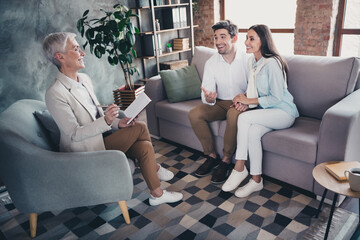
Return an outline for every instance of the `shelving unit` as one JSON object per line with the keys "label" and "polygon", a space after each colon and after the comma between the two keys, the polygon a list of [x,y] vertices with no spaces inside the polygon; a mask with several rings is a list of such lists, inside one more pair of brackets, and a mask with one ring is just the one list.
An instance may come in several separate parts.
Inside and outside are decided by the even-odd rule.
{"label": "shelving unit", "polygon": [[[190,53],[192,57],[194,50],[194,28],[198,27],[193,24],[192,0],[182,0],[181,3],[174,4],[154,5],[155,0],[149,0],[148,6],[139,6],[139,0],[137,2],[136,12],[139,17],[137,19],[140,32],[141,49],[138,53],[138,57],[142,59],[143,63],[142,65],[145,78],[150,77],[149,75],[156,75],[160,70],[160,62],[167,61],[170,56],[175,60],[187,59],[191,57],[186,57],[182,56]],[[174,21],[162,16],[167,10],[175,8],[182,8],[186,6],[186,14],[187,26],[168,28],[164,29],[165,21]],[[180,50],[174,50],[171,52],[167,52],[165,47],[167,40],[159,42],[158,35],[160,34],[161,39],[171,38],[169,39],[185,37],[189,39],[189,48]],[[150,45],[153,45],[155,53],[159,53],[159,49],[163,49],[161,54],[146,54],[147,50],[145,45],[149,46],[149,41],[151,41]],[[147,74],[148,66],[154,66],[154,60],[155,62],[155,71],[151,72],[155,74]],[[160,17],[160,30],[156,28],[156,19]],[[164,3],[168,1],[163,0]],[[169,25],[169,22],[165,23]]]}

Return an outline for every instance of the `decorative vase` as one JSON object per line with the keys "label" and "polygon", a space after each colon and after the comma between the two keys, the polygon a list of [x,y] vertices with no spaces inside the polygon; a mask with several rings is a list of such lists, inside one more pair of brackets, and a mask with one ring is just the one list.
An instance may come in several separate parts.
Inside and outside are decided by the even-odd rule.
{"label": "decorative vase", "polygon": [[167,52],[171,53],[172,51],[172,47],[167,47]]}
{"label": "decorative vase", "polygon": [[113,90],[114,102],[117,106],[119,106],[121,110],[125,110],[136,98],[140,93],[144,92],[145,88],[145,85],[137,84],[135,84],[134,87],[136,89],[130,90],[125,88],[127,87],[124,85],[117,89]]}

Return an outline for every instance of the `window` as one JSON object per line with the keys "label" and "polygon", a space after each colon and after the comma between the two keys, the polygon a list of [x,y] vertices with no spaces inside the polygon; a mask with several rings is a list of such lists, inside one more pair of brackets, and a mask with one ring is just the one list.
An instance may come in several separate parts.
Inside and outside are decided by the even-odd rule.
{"label": "window", "polygon": [[254,24],[266,24],[271,29],[275,44],[281,55],[294,55],[294,33],[296,14],[296,0],[250,0],[224,0],[223,4],[224,8],[224,18],[231,20],[238,26],[240,34],[239,33],[238,48],[244,50],[244,43],[246,36],[247,29]]}
{"label": "window", "polygon": [[360,9],[360,0],[340,0],[339,5],[338,21],[338,25],[336,37],[336,41],[334,55],[337,56],[355,56],[360,57],[360,19],[359,15]]}

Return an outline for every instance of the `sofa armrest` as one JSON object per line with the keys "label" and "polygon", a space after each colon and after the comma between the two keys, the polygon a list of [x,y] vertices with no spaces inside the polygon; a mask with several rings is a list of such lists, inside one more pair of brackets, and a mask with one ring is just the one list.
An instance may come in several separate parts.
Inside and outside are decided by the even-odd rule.
{"label": "sofa armrest", "polygon": [[157,136],[159,136],[160,135],[159,130],[158,117],[157,119],[155,108],[156,103],[162,100],[167,99],[166,93],[160,75],[157,75],[157,76],[150,78],[147,82],[145,86],[145,91],[146,93],[150,98],[152,100],[146,108],[147,121],[148,127],[150,134]]}
{"label": "sofa armrest", "polygon": [[359,161],[360,149],[359,145],[360,141],[360,90],[357,90],[349,95],[327,110],[324,115],[320,126],[318,147],[317,160],[316,164],[329,161]]}
{"label": "sofa armrest", "polygon": [[22,212],[27,213],[36,212],[38,213],[51,210],[61,210],[76,207],[93,205],[131,199],[133,188],[133,183],[132,176],[128,161],[124,153],[120,151],[111,150],[90,152],[54,152],[45,150],[34,145],[18,136],[6,136],[7,144],[1,141],[0,151],[5,155],[0,162],[1,168],[0,173],[4,182],[15,205]]}

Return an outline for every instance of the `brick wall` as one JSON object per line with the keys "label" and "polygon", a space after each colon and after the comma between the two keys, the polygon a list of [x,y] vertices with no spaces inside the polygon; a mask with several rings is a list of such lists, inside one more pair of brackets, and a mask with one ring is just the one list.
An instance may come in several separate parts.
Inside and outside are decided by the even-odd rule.
{"label": "brick wall", "polygon": [[[297,0],[297,7],[295,28],[294,35],[294,53],[304,55],[319,55],[321,56],[332,55],[332,49],[334,36],[335,23],[338,5],[338,0],[319,0],[315,1],[311,0]],[[200,25],[195,31],[195,45],[214,47],[213,34],[211,27],[215,22],[219,21],[220,14],[219,0],[198,0],[198,11],[194,15],[194,24]]]}
{"label": "brick wall", "polygon": [[211,27],[212,25],[220,20],[220,7],[219,0],[198,0],[198,10],[194,12],[194,24],[200,26],[197,28],[195,28],[194,36],[195,40],[195,46],[206,46],[212,48],[214,47],[213,34]]}
{"label": "brick wall", "polygon": [[333,0],[319,0],[315,1],[311,0],[297,0],[297,9],[296,14],[294,49],[294,54],[309,55],[315,55],[326,56],[328,51],[330,36],[331,32],[333,8]]}

